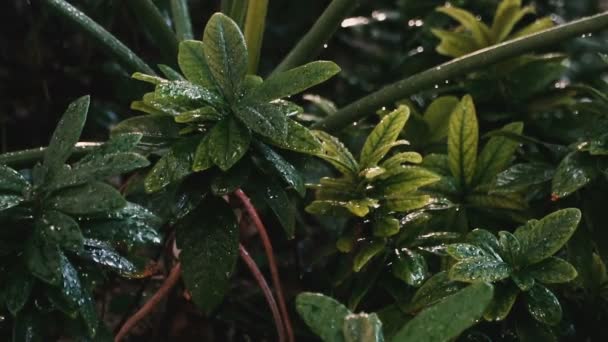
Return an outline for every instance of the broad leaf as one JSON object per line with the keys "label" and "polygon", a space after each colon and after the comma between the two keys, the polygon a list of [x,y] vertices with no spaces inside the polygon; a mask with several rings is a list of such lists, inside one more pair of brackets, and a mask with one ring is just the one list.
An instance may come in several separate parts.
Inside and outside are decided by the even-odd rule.
{"label": "broad leaf", "polygon": [[484,283],[476,283],[448,297],[429,308],[421,312],[410,321],[394,336],[393,341],[440,342],[447,342],[457,337],[466,329],[475,324],[477,320],[481,317],[492,299],[493,293],[493,289],[491,285]]}
{"label": "broad leaf", "polygon": [[229,169],[245,155],[249,147],[251,139],[251,134],[249,130],[237,121],[231,118],[227,118],[215,125],[208,134],[208,144],[213,147],[209,150],[209,155],[213,163],[225,171]]}
{"label": "broad leaf", "polygon": [[29,184],[22,175],[18,172],[4,165],[0,165],[0,191],[4,192],[5,191],[20,193],[29,186]]}
{"label": "broad leaf", "polygon": [[49,284],[54,285],[58,285],[61,280],[61,253],[57,245],[46,243],[40,236],[35,235],[26,242],[24,255],[28,269],[32,275]]}
{"label": "broad leaf", "polygon": [[393,196],[390,198],[385,200],[385,207],[390,210],[398,212],[406,212],[424,207],[432,203],[433,200],[431,196],[427,195],[405,195],[403,196]]}
{"label": "broad leaf", "polygon": [[[495,136],[489,140],[481,152],[478,159],[475,174],[475,184],[485,184],[491,182],[498,173],[506,168],[510,163],[516,150],[519,145],[516,141],[503,136]],[[505,125],[501,130],[518,134],[522,134],[523,130],[523,123],[518,122]]]}
{"label": "broad leaf", "polygon": [[173,119],[172,117],[165,115],[144,115],[130,118],[122,121],[112,129],[112,136],[128,133],[137,133],[142,135],[142,143],[155,145],[160,144],[165,144],[174,140],[180,137],[179,133],[180,127]]}
{"label": "broad leaf", "polygon": [[352,314],[346,307],[335,300],[329,297],[320,294],[304,292],[298,295],[296,299],[296,309],[304,321],[311,329],[318,336],[325,342],[345,342],[343,331],[344,320],[347,316]]}
{"label": "broad leaf", "polygon": [[568,262],[562,259],[555,257],[550,257],[536,264],[530,266],[527,271],[540,282],[549,284],[554,283],[561,283],[568,282],[576,278],[578,274],[575,268]]}
{"label": "broad leaf", "polygon": [[562,198],[569,195],[583,187],[593,180],[596,176],[595,163],[590,156],[587,156],[582,153],[574,152],[565,157],[558,166],[552,181],[552,197],[556,199]]}
{"label": "broad leaf", "polygon": [[181,250],[182,276],[187,288],[191,292],[193,300],[200,309],[207,313],[213,311],[221,302],[228,287],[228,283],[235,266],[238,253],[238,246],[239,232],[234,214],[228,204],[219,198],[209,198],[196,209],[177,224],[177,245]]}
{"label": "broad leaf", "polygon": [[335,63],[328,61],[314,61],[287,71],[272,75],[261,84],[254,89],[247,99],[248,102],[268,102],[299,93],[309,88],[325,81],[340,72],[340,68]]}
{"label": "broad leaf", "polygon": [[517,23],[527,14],[534,13],[534,8],[531,6],[527,6],[521,9],[521,0],[503,0],[498,6],[491,29],[493,43],[499,43],[505,40],[509,35]]}
{"label": "broad leaf", "polygon": [[543,260],[555,254],[570,238],[576,229],[581,218],[581,214],[580,210],[573,208],[559,210],[550,214],[539,221],[529,221],[528,224],[517,229],[514,234],[520,242],[522,254],[528,264],[533,264]]}
{"label": "broad leaf", "polygon": [[410,302],[409,311],[417,311],[433,304],[448,296],[453,294],[465,287],[465,283],[455,282],[450,280],[447,271],[440,271],[428,279],[418,290]]}
{"label": "broad leaf", "polygon": [[45,201],[45,205],[49,208],[57,210],[68,214],[83,215],[99,213],[117,210],[125,206],[126,201],[118,191],[109,185],[99,182],[93,182],[80,186],[63,189],[57,192]]}
{"label": "broad leaf", "polygon": [[321,151],[317,156],[325,160],[334,166],[337,170],[346,175],[355,177],[358,173],[359,169],[359,165],[350,152],[338,139],[323,131],[312,131],[315,136],[321,141]]}
{"label": "broad leaf", "polygon": [[204,46],[203,42],[192,40],[186,40],[179,43],[178,62],[179,66],[182,72],[188,80],[206,88],[215,88],[215,81],[207,64],[205,56]]}
{"label": "broad leaf", "polygon": [[472,258],[485,257],[489,254],[481,248],[471,244],[465,243],[455,243],[448,246],[446,250],[448,254],[457,260],[462,260]]}
{"label": "broad leaf", "polygon": [[145,190],[150,193],[159,191],[170,184],[181,180],[193,172],[193,160],[196,144],[201,138],[198,136],[188,138],[179,140],[173,145],[169,151],[159,159],[146,177],[144,182]]}
{"label": "broad leaf", "polygon": [[281,106],[275,103],[256,103],[237,107],[235,113],[236,117],[240,120],[249,128],[253,131],[265,137],[280,141],[287,138],[287,117],[283,111]]}
{"label": "broad leaf", "polygon": [[266,178],[251,185],[261,194],[263,199],[276,216],[284,230],[288,239],[293,239],[295,235],[295,230],[296,208],[281,185],[275,177],[259,176]]}
{"label": "broad leaf", "polygon": [[443,55],[457,58],[475,51],[479,48],[477,43],[473,37],[466,33],[437,29],[431,29],[431,31],[436,37],[440,39],[440,43],[436,48],[437,52]]}
{"label": "broad leaf", "polygon": [[71,103],[63,115],[54,132],[48,147],[44,153],[43,164],[52,175],[60,169],[70,156],[75,145],[79,139],[86,119],[90,101],[90,96],[84,96]]}
{"label": "broad leaf", "polygon": [[488,282],[492,282],[508,278],[511,273],[511,267],[506,263],[500,260],[495,259],[491,257],[474,257],[462,260],[452,266],[449,272],[450,279],[458,281],[469,282],[476,282],[481,281]]}
{"label": "broad leaf", "polygon": [[22,196],[16,195],[6,195],[0,194],[0,211],[14,207],[20,204],[23,200]]}
{"label": "broad leaf", "polygon": [[90,260],[102,266],[109,268],[123,277],[134,278],[138,278],[142,272],[130,261],[117,252],[113,247],[106,243],[101,241],[90,239],[85,239],[85,250],[78,255],[81,257]]}
{"label": "broad leaf", "polygon": [[362,313],[357,314],[351,314],[346,316],[343,327],[343,331],[345,342],[384,342],[384,339],[382,327],[382,323],[375,313],[370,314]]}
{"label": "broad leaf", "polygon": [[61,254],[61,261],[62,279],[61,290],[65,299],[72,305],[78,309],[87,327],[89,336],[94,337],[96,334],[99,322],[97,317],[95,305],[92,299],[85,288],[82,287],[78,272],[69,261],[65,255]]}
{"label": "broad leaf", "polygon": [[524,164],[518,164],[514,165],[502,172],[498,174],[491,190],[491,192],[513,192],[526,190],[531,186],[544,183],[552,179],[555,171],[551,165],[542,163],[526,163]]}
{"label": "broad leaf", "polygon": [[303,197],[306,191],[304,181],[302,176],[297,169],[280,155],[266,145],[260,142],[255,143],[257,151],[259,151],[262,157],[275,169],[277,173],[286,183],[292,187]]}
{"label": "broad leaf", "polygon": [[430,136],[428,137],[428,141],[434,142],[445,138],[448,133],[448,127],[450,115],[458,104],[459,102],[458,98],[451,96],[444,96],[436,99],[429,105],[424,114],[424,121],[428,124],[430,132]]}
{"label": "broad leaf", "polygon": [[205,57],[210,70],[214,78],[222,90],[226,99],[232,102],[236,101],[240,97],[241,85],[247,70],[248,55],[245,40],[238,26],[233,20],[221,13],[216,13],[208,21],[204,31],[203,40]]}
{"label": "broad leaf", "polygon": [[534,319],[542,323],[550,325],[556,325],[561,321],[562,315],[562,309],[558,299],[550,290],[539,284],[537,284],[525,293],[525,297],[528,310]]}
{"label": "broad leaf", "polygon": [[376,183],[379,192],[383,194],[388,198],[392,198],[394,196],[404,195],[424,186],[437,182],[440,178],[434,173],[420,167],[413,166],[401,167],[400,172],[388,178]]}
{"label": "broad leaf", "polygon": [[57,211],[49,210],[44,212],[41,218],[37,223],[41,232],[42,236],[44,236],[48,243],[55,244],[65,249],[72,251],[81,251],[84,246],[84,238],[77,222],[69,216]]}
{"label": "broad leaf", "polygon": [[379,161],[384,157],[395,144],[395,142],[403,129],[409,117],[409,108],[406,106],[401,106],[394,111],[384,117],[380,122],[372,131],[367,138],[362,149],[360,159],[360,168],[366,168],[376,166]]}
{"label": "broad leaf", "polygon": [[428,267],[424,256],[408,249],[402,249],[400,250],[396,250],[397,258],[393,261],[392,270],[392,274],[406,283],[412,286],[419,287],[423,283],[427,276],[428,272]]}
{"label": "broad leaf", "polygon": [[270,143],[279,147],[297,152],[315,155],[322,151],[322,146],[319,140],[310,130],[291,119],[287,119],[287,134],[284,140],[270,139]]}
{"label": "broad leaf", "polygon": [[476,113],[472,98],[467,94],[456,107],[451,116],[448,131],[448,151],[449,167],[453,176],[457,179],[461,187],[466,187],[471,184],[475,172],[477,160],[478,128]]}
{"label": "broad leaf", "polygon": [[389,237],[394,235],[398,233],[400,229],[400,224],[399,220],[390,216],[385,216],[374,220],[373,225],[373,235],[379,237]]}
{"label": "broad leaf", "polygon": [[501,321],[505,319],[510,312],[515,302],[520,291],[518,288],[511,283],[500,283],[495,285],[494,297],[484,314],[484,318],[488,321]]}
{"label": "broad leaf", "polygon": [[358,272],[366,265],[375,257],[380,254],[385,250],[386,243],[381,240],[369,241],[365,246],[364,245],[355,257],[353,261],[353,271]]}
{"label": "broad leaf", "polygon": [[482,48],[491,44],[490,30],[484,23],[478,20],[474,15],[467,11],[453,6],[444,6],[437,9],[438,11],[451,17],[457,21],[465,28],[470,31],[476,43],[478,48]]}

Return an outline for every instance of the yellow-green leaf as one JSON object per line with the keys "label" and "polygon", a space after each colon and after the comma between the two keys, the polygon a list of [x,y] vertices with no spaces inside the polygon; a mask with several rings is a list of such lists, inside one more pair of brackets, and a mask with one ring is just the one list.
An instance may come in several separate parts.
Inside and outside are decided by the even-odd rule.
{"label": "yellow-green leaf", "polygon": [[[474,179],[474,184],[485,184],[491,182],[499,172],[503,171],[510,163],[513,157],[513,155],[519,146],[518,142],[503,136],[493,136],[487,143],[481,152],[477,161],[476,171]],[[519,122],[515,122],[504,126],[500,131],[510,132],[518,134],[522,134],[523,130],[523,123]]]}
{"label": "yellow-green leaf", "polygon": [[374,166],[386,155],[397,139],[400,133],[403,129],[409,117],[410,112],[407,106],[401,105],[394,111],[384,117],[380,122],[372,131],[365,142],[361,152],[360,161],[361,168],[366,168]]}
{"label": "yellow-green leaf", "polygon": [[325,132],[316,130],[312,132],[315,137],[321,141],[321,152],[317,156],[332,164],[336,169],[345,175],[356,177],[359,171],[359,165],[348,149],[336,138]]}
{"label": "yellow-green leaf", "polygon": [[512,31],[515,26],[524,16],[536,12],[533,6],[527,6],[521,9],[521,0],[503,0],[499,5],[496,12],[491,29],[493,43],[496,44],[504,41]]}
{"label": "yellow-green leaf", "polygon": [[178,60],[179,66],[182,72],[189,81],[207,88],[215,88],[216,84],[208,65],[205,57],[204,42],[193,40],[186,40],[179,43]]}
{"label": "yellow-green leaf", "polygon": [[211,160],[224,171],[229,169],[245,155],[249,147],[251,139],[251,134],[249,130],[237,121],[231,118],[227,118],[215,125],[209,133],[209,139],[208,143],[211,147],[209,153]]}
{"label": "yellow-green leaf", "polygon": [[479,48],[482,48],[491,45],[491,38],[490,29],[484,23],[480,21],[471,13],[465,10],[452,6],[444,6],[437,9],[438,11],[451,17],[460,23],[466,29],[471,32],[471,34]]}
{"label": "yellow-green leaf", "polygon": [[475,172],[477,160],[478,130],[478,125],[475,107],[470,95],[464,96],[451,115],[448,131],[448,153],[449,167],[453,176],[456,178],[461,187],[466,187],[471,185]]}

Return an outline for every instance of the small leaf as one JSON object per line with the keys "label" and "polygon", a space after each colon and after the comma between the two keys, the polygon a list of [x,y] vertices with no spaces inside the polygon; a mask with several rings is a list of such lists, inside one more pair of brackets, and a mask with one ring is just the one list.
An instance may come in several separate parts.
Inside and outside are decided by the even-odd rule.
{"label": "small leaf", "polygon": [[325,342],[345,342],[343,331],[343,327],[345,318],[352,313],[343,305],[331,298],[317,293],[303,292],[296,297],[296,309],[309,328]]}
{"label": "small leaf", "polygon": [[350,314],[346,316],[343,327],[343,331],[345,342],[384,342],[384,339],[382,327],[382,323],[375,313],[369,314],[362,313],[358,314]]}
{"label": "small leaf", "polygon": [[425,122],[429,125],[430,135],[427,141],[434,142],[439,141],[445,138],[448,133],[448,127],[450,115],[458,104],[459,102],[458,98],[451,96],[442,96],[434,100],[428,107],[425,112],[423,117]]}
{"label": "small leaf", "polygon": [[510,283],[504,284],[498,283],[495,287],[493,300],[487,308],[484,314],[484,318],[488,321],[502,321],[508,316],[515,302],[520,291],[517,287]]}
{"label": "small leaf", "polygon": [[187,138],[183,139],[176,142],[167,153],[158,160],[152,169],[145,178],[144,184],[146,192],[151,193],[159,191],[172,183],[180,181],[193,172],[193,157],[197,142],[201,139],[199,135]]}
{"label": "small leaf", "polygon": [[180,127],[174,120],[173,117],[166,115],[145,115],[129,118],[122,121],[113,128],[111,133],[112,137],[119,135],[130,133],[137,133],[142,135],[142,143],[155,145],[166,144],[180,137],[179,133]]}
{"label": "small leaf", "polygon": [[85,239],[85,250],[78,255],[81,257],[90,260],[102,266],[109,268],[122,276],[129,278],[137,278],[140,271],[134,264],[120,254],[108,244],[103,242],[91,239]]}
{"label": "small leaf", "polygon": [[410,303],[409,311],[414,312],[431,305],[450,295],[455,293],[465,287],[464,283],[457,282],[450,280],[447,271],[440,271],[428,279],[416,292]]}
{"label": "small leaf", "polygon": [[295,167],[268,146],[260,142],[256,142],[255,145],[257,150],[266,161],[275,169],[277,173],[286,183],[292,187],[303,197],[306,191],[303,177],[302,176]]}
{"label": "small leaf", "polygon": [[498,259],[500,258],[498,252],[500,249],[499,242],[495,235],[486,230],[480,229],[475,229],[467,234],[466,240],[470,243],[480,247],[484,249],[489,255],[494,255]]}
{"label": "small leaf", "polygon": [[78,141],[86,120],[88,110],[90,102],[90,96],[83,96],[70,104],[63,115],[54,132],[48,147],[44,153],[43,164],[52,175],[60,169],[70,156],[75,145]]}
{"label": "small leaf", "polygon": [[74,268],[65,255],[61,254],[61,259],[62,281],[61,290],[64,298],[70,302],[73,306],[78,307],[82,317],[88,329],[89,336],[93,337],[96,335],[98,324],[99,324],[94,302],[90,296],[82,286],[79,278],[78,271]]}
{"label": "small leaf", "polygon": [[368,242],[358,253],[355,257],[353,261],[353,270],[358,273],[368,262],[383,251],[384,251],[386,243],[381,240],[373,240],[375,241]]}
{"label": "small leaf", "polygon": [[361,168],[366,168],[376,166],[379,161],[388,153],[393,144],[397,139],[409,117],[409,108],[403,105],[384,117],[380,122],[372,131],[367,138],[361,151],[360,162]]}
{"label": "small leaf", "polygon": [[240,97],[241,85],[247,71],[248,54],[244,37],[238,26],[233,20],[221,13],[216,13],[208,21],[204,31],[203,40],[204,51],[207,64],[211,73],[223,92],[225,97],[231,102],[235,101]]}
{"label": "small leaf", "polygon": [[[506,137],[500,136],[495,136],[489,140],[481,152],[478,159],[474,178],[476,184],[485,184],[491,182],[497,174],[505,169],[510,163],[519,144],[515,141]],[[522,134],[523,130],[523,123],[519,122],[515,122],[504,126],[501,130],[518,134]]]}
{"label": "small leaf", "polygon": [[528,310],[533,318],[542,323],[550,325],[556,325],[561,321],[562,315],[562,309],[558,299],[550,290],[539,284],[537,284],[525,293],[525,297]]}
{"label": "small leaf", "polygon": [[46,241],[52,244],[55,244],[65,249],[76,252],[82,250],[84,246],[84,238],[77,222],[75,221],[69,216],[57,211],[49,210],[44,212],[41,218],[37,223],[42,235]]}
{"label": "small leaf", "polygon": [[423,160],[422,156],[418,153],[414,152],[402,152],[394,155],[382,162],[379,167],[381,167],[389,171],[389,172],[393,170],[401,167],[403,163],[420,164]]}
{"label": "small leaf", "polygon": [[527,270],[531,276],[535,278],[539,281],[547,284],[568,282],[576,278],[578,274],[575,268],[568,262],[562,259],[555,257],[551,257],[531,266]]}
{"label": "small leaf", "polygon": [[45,205],[49,208],[55,209],[68,214],[83,215],[99,213],[117,210],[125,206],[126,201],[118,191],[109,185],[99,182],[93,182],[80,186],[63,189],[57,192],[45,201]]}
{"label": "small leaf", "polygon": [[521,9],[521,0],[505,0],[500,3],[497,9],[491,29],[494,44],[495,43],[501,43],[507,38],[515,26],[524,16],[536,12],[532,6],[527,6]]}
{"label": "small leaf", "polygon": [[513,264],[518,264],[521,256],[521,245],[517,237],[509,232],[505,231],[499,231],[499,243],[500,249],[499,253],[508,263]]}
{"label": "small leaf", "polygon": [[393,261],[392,270],[392,274],[406,283],[412,286],[417,287],[421,286],[428,274],[428,267],[424,256],[408,249],[405,248],[400,250],[396,250],[397,258]]}
{"label": "small leaf", "polygon": [[181,250],[182,276],[187,288],[191,292],[193,300],[198,307],[206,313],[213,311],[221,302],[228,287],[229,280],[235,267],[238,254],[238,244],[239,232],[234,214],[226,202],[218,198],[208,198],[194,211],[177,223],[177,245]]}
{"label": "small leaf", "polygon": [[440,39],[440,44],[436,47],[436,51],[440,54],[456,58],[473,52],[479,49],[478,44],[472,36],[466,33],[437,29],[435,28],[430,30],[436,37]]}
{"label": "small leaf", "polygon": [[389,210],[400,212],[407,212],[413,210],[422,208],[432,203],[433,200],[431,196],[427,195],[406,195],[404,196],[395,196],[385,200],[385,207]]}
{"label": "small leaf", "polygon": [[511,35],[509,39],[514,39],[522,37],[538,32],[554,27],[555,25],[551,17],[545,17],[535,21],[531,24],[525,27]]}
{"label": "small leaf", "polygon": [[393,341],[439,342],[447,342],[457,337],[466,329],[475,324],[478,319],[482,316],[486,308],[492,300],[493,293],[493,289],[491,285],[484,283],[477,283],[469,286],[452,295],[447,297],[431,307],[426,309],[417,315],[411,320],[394,336]]}
{"label": "small leaf", "polygon": [[491,257],[475,257],[465,259],[452,266],[449,272],[450,279],[457,281],[470,282],[476,282],[480,281],[489,282],[493,282],[508,278],[511,273],[511,267],[506,263],[500,260],[497,260]]}
{"label": "small leaf", "polygon": [[320,142],[310,130],[291,119],[287,119],[287,134],[284,140],[270,139],[270,143],[284,149],[292,150],[292,151],[314,155],[322,152],[322,146]]}
{"label": "small leaf", "polygon": [[259,183],[252,184],[262,195],[262,197],[266,203],[271,209],[276,216],[284,230],[288,239],[293,239],[295,236],[295,230],[296,208],[283,188],[275,177],[265,177],[266,179],[258,181]]}
{"label": "small leaf", "polygon": [[581,218],[581,213],[579,209],[573,208],[559,210],[550,214],[539,221],[529,221],[527,225],[517,229],[514,234],[520,242],[522,254],[528,264],[533,264],[543,260],[555,254],[570,238],[576,229]]}
{"label": "small leaf", "polygon": [[0,194],[0,211],[14,207],[20,204],[23,200],[22,196],[16,195],[6,195]]}
{"label": "small leaf", "polygon": [[448,254],[457,260],[462,260],[472,258],[483,257],[488,256],[488,253],[483,250],[483,249],[471,244],[463,243],[456,243],[448,245],[446,250]]}
{"label": "small leaf", "polygon": [[180,123],[206,122],[215,122],[219,121],[226,116],[210,106],[204,106],[199,108],[180,113],[174,117],[175,122]]}
{"label": "small leaf", "polygon": [[436,10],[447,15],[451,17],[456,20],[469,31],[470,31],[476,43],[478,48],[482,48],[491,45],[490,29],[482,22],[478,20],[474,15],[467,11],[453,6],[443,6],[445,7],[440,7]]}
{"label": "small leaf", "polygon": [[337,138],[332,136],[325,132],[321,131],[311,131],[321,142],[321,151],[317,156],[332,164],[336,169],[345,175],[356,177],[359,171],[359,165],[350,152]]}
{"label": "small leaf", "polygon": [[198,145],[194,154],[194,158],[192,164],[192,170],[196,172],[204,171],[214,166],[213,162],[210,155],[211,147],[209,143],[209,135],[205,135],[200,141]]}
{"label": "small leaf", "polygon": [[18,172],[4,165],[0,165],[0,191],[9,191],[11,192],[20,193],[30,185],[23,176]]}
{"label": "small leaf", "polygon": [[260,85],[254,89],[252,93],[248,96],[248,102],[268,102],[299,93],[309,88],[325,81],[340,72],[340,68],[334,63],[330,61],[314,61],[287,71],[272,75]]}
{"label": "small leaf", "polygon": [[209,138],[208,144],[214,147],[209,150],[210,157],[213,162],[224,171],[229,169],[244,156],[248,150],[251,139],[251,134],[249,130],[241,124],[232,118],[227,118],[215,125],[208,134]]}
{"label": "small leaf", "polygon": [[263,136],[276,140],[283,140],[287,138],[287,117],[282,110],[282,107],[275,103],[256,103],[237,107],[235,113],[236,117],[244,123],[251,130]]}
{"label": "small leaf", "polygon": [[393,217],[389,216],[385,216],[378,219],[374,220],[373,225],[373,235],[377,237],[389,237],[394,235],[398,233],[400,229],[400,224],[399,220]]}
{"label": "small leaf", "polygon": [[417,189],[436,182],[440,179],[438,175],[421,167],[411,166],[401,168],[400,172],[394,175],[376,183],[375,185],[384,196],[388,198],[399,197],[413,192]]}
{"label": "small leaf", "polygon": [[593,180],[597,175],[592,158],[581,153],[574,152],[569,154],[562,160],[558,166],[552,181],[552,196],[556,198],[562,198],[569,195],[583,187]]}
{"label": "small leaf", "polygon": [[179,43],[178,62],[179,66],[182,72],[186,77],[190,81],[206,88],[215,88],[215,80],[212,75],[205,57],[204,44],[203,42],[194,40],[186,40]]}
{"label": "small leaf", "polygon": [[531,186],[544,183],[552,179],[555,171],[551,165],[542,163],[526,163],[524,164],[518,164],[514,165],[502,172],[498,174],[491,190],[491,192],[514,192],[527,190]]}
{"label": "small leaf", "polygon": [[473,179],[476,167],[478,136],[478,126],[475,108],[471,97],[467,94],[456,107],[450,118],[448,133],[448,151],[449,167],[453,176],[457,179],[461,187],[466,187],[470,185]]}
{"label": "small leaf", "polygon": [[531,274],[525,271],[520,271],[512,274],[511,277],[513,281],[521,291],[528,291],[534,286],[536,282],[534,277],[531,276]]}

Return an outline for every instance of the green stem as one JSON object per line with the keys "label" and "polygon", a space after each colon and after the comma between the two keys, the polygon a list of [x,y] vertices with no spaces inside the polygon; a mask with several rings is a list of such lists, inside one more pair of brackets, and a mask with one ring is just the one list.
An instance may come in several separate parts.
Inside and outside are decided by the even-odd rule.
{"label": "green stem", "polygon": [[193,39],[193,33],[192,29],[191,20],[189,13],[187,0],[171,0],[171,10],[177,36],[180,41],[183,40]]}
{"label": "green stem", "polygon": [[344,107],[334,114],[316,123],[313,127],[329,131],[336,131],[371,114],[384,105],[390,104],[421,91],[442,83],[452,78],[462,76],[468,73],[510,58],[558,43],[564,40],[608,27],[608,11],[594,16],[581,19],[527,36],[509,41],[474,52],[389,85]]}
{"label": "green stem", "polygon": [[277,67],[273,72],[276,73],[288,70],[310,61],[319,55],[325,45],[340,26],[344,18],[350,14],[359,4],[361,0],[333,0],[310,29]]}
{"label": "green stem", "polygon": [[132,51],[114,36],[82,12],[64,0],[42,0],[60,15],[67,19],[80,28],[91,38],[104,48],[102,49],[106,51],[132,72],[138,71],[153,75],[157,74],[151,68]]}
{"label": "green stem", "polygon": [[178,41],[174,33],[166,22],[163,16],[155,5],[151,0],[130,0],[126,2],[131,8],[143,26],[147,28],[154,41],[160,49],[162,55],[167,63],[171,65],[175,65],[176,58],[178,50]]}
{"label": "green stem", "polygon": [[[46,147],[37,148],[31,149],[0,154],[0,165],[5,165],[16,168],[27,167],[33,166],[37,161],[42,160]],[[76,157],[81,156],[94,150],[104,143],[92,142],[80,142],[73,148],[72,157]]]}
{"label": "green stem", "polygon": [[256,74],[258,68],[261,48],[262,44],[268,5],[268,0],[251,0],[247,10],[244,33],[247,45],[249,58],[248,63],[248,74]]}
{"label": "green stem", "polygon": [[250,0],[238,0],[230,2],[230,9],[227,15],[235,21],[242,30],[243,30],[248,7]]}

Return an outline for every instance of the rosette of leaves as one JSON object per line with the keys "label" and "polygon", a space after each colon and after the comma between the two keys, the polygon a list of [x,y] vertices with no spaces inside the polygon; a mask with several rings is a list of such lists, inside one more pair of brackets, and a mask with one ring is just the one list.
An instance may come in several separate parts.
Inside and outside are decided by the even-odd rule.
{"label": "rosette of leaves", "polygon": [[[316,199],[305,208],[307,212],[318,215],[339,215],[361,220],[338,241],[338,248],[343,252],[351,252],[357,243],[363,245],[360,241],[365,240],[364,246],[359,246],[353,265],[353,270],[359,272],[369,261],[387,248],[388,239],[400,232],[401,226],[400,217],[412,211],[423,208],[433,202],[431,196],[418,192],[419,188],[437,181],[439,176],[421,167],[413,165],[422,162],[422,157],[416,152],[400,152],[385,158],[392,148],[408,143],[403,140],[397,140],[409,117],[409,109],[405,106],[401,106],[384,117],[368,136],[364,144],[358,162],[349,150],[336,138],[326,133],[318,131],[313,132],[321,140],[324,151],[318,156],[333,165],[342,175],[337,178],[326,177],[321,179],[319,184],[313,186],[316,190]],[[412,251],[411,256],[417,260],[425,258]],[[403,258],[410,259],[405,254]],[[364,227],[363,220],[367,223]]]}
{"label": "rosette of leaves", "polygon": [[[493,183],[497,174],[509,166],[519,145],[517,141],[501,136],[496,136],[489,139],[478,154],[479,130],[475,106],[471,97],[466,94],[450,115],[447,131],[447,155],[439,154],[430,154],[425,157],[421,165],[441,176],[439,181],[425,187],[425,191],[441,198],[445,198],[456,206],[452,212],[456,214],[452,219],[456,230],[468,231],[468,210],[484,211],[492,213],[501,212],[509,214],[523,210],[527,206],[523,196],[516,191],[492,192]],[[500,132],[522,133],[523,124],[518,121],[501,127]]]}
{"label": "rosette of leaves", "polygon": [[471,12],[451,5],[439,7],[437,11],[445,14],[457,21],[460,25],[454,30],[432,29],[432,33],[441,40],[440,44],[437,48],[437,52],[446,56],[459,57],[490,46],[538,32],[554,26],[550,17],[541,18],[526,26],[516,30],[517,25],[526,15],[536,13],[533,6],[522,7],[522,0],[502,0],[496,10],[492,24],[488,25],[479,19]]}
{"label": "rosette of leaves", "polygon": [[492,321],[506,319],[518,296],[522,296],[529,313],[539,322],[549,325],[555,325],[561,321],[562,309],[556,295],[545,286],[568,282],[577,277],[577,271],[571,264],[555,255],[566,243],[575,231],[581,218],[581,213],[578,209],[570,208],[554,212],[539,220],[531,220],[511,233],[506,231],[500,231],[497,236],[485,230],[477,229],[470,232],[464,242],[448,245],[447,252],[457,261],[449,270],[448,275],[450,281],[473,283],[481,281],[493,283],[496,289],[493,301],[484,314],[485,319]]}
{"label": "rosette of leaves", "polygon": [[[373,342],[396,341],[445,342],[450,341],[457,337],[466,329],[475,324],[492,300],[493,287],[486,283],[476,283],[462,289],[438,302],[419,313],[405,324],[403,317],[399,317],[397,322],[393,322],[393,318],[377,313],[354,313],[336,300],[318,293],[300,293],[296,300],[296,307],[299,314],[312,331],[325,342]],[[384,329],[383,324],[396,325],[396,329]]]}
{"label": "rosette of leaves", "polygon": [[[115,188],[103,181],[109,177],[120,175],[146,166],[150,163],[141,155],[131,152],[142,136],[133,134],[117,136],[72,164],[66,164],[79,137],[87,115],[90,97],[82,97],[71,104],[60,121],[44,154],[42,163],[37,164],[30,173],[22,173],[0,164],[0,224],[3,228],[0,234],[2,281],[2,304],[14,317],[14,340],[46,340],[49,334],[69,334],[92,337],[105,328],[99,324],[91,292],[105,269],[126,277],[139,277],[140,269],[114,248],[118,245],[128,248],[136,245],[161,243],[156,230],[160,224],[158,218],[141,206],[127,202]],[[63,312],[67,327],[52,332],[42,324],[43,319],[57,312]]]}
{"label": "rosette of leaves", "polygon": [[254,149],[259,157],[277,169],[277,173],[300,192],[304,191],[303,183],[293,176],[294,168],[268,145],[304,153],[317,153],[320,147],[319,142],[306,128],[293,120],[293,116],[301,112],[301,107],[283,99],[325,81],[339,72],[339,67],[330,61],[317,61],[283,72],[272,75],[264,80],[260,77],[246,74],[248,54],[244,38],[237,24],[231,18],[216,12],[206,24],[202,41],[186,40],[179,44],[178,63],[183,75],[165,68],[167,79],[136,73],[134,78],[154,84],[155,90],[144,95],[143,100],[133,102],[132,107],[149,114],[125,120],[115,128],[114,132],[141,132],[144,136],[143,141],[153,144],[158,148],[166,147],[166,151],[145,179],[146,190],[152,192],[157,191],[195,171],[203,171],[216,166],[223,171],[228,171],[250,151]]}

